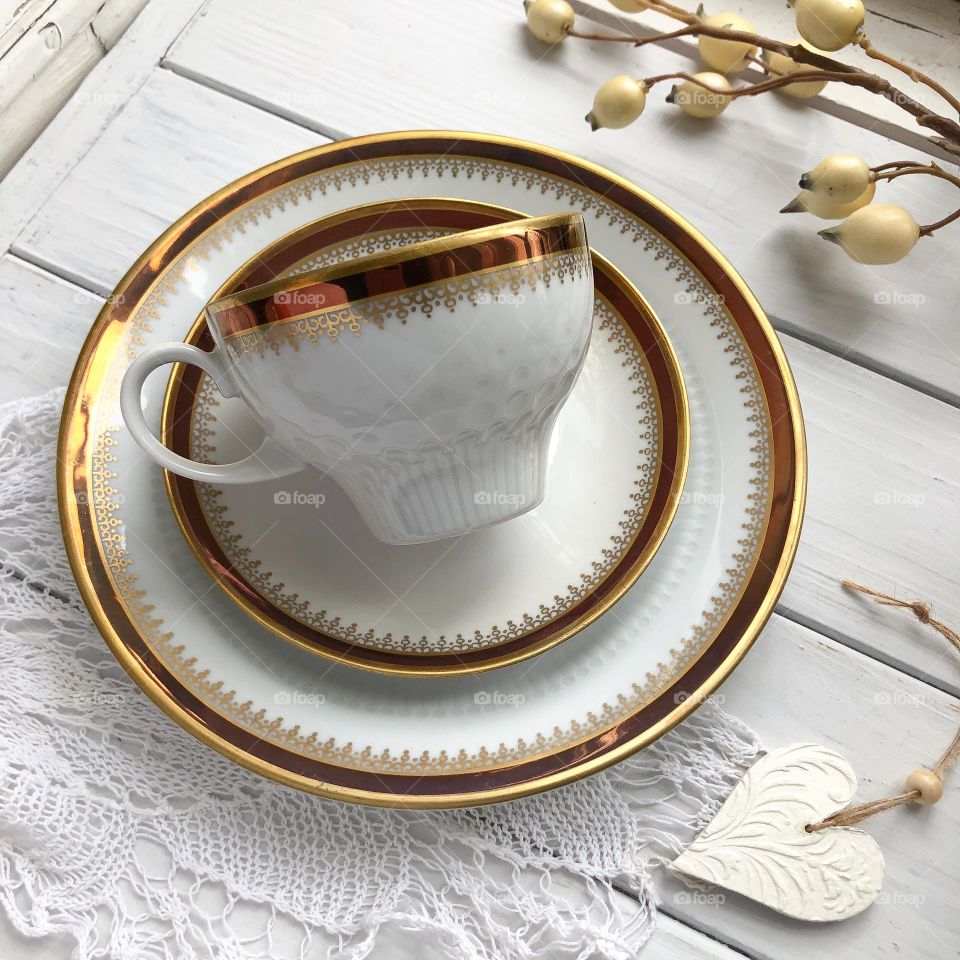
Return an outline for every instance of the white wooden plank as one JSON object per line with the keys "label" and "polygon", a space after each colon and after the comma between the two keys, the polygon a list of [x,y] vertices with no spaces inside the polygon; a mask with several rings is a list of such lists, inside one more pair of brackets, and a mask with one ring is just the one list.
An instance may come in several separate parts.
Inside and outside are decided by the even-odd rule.
{"label": "white wooden plank", "polygon": [[0,178],[9,170],[67,101],[94,67],[103,57],[103,49],[93,32],[86,30],[76,34],[57,51],[57,56],[45,63],[41,75],[32,77],[27,88],[18,91],[11,104],[0,112]]}
{"label": "white wooden plank", "polygon": [[106,52],[111,51],[135,18],[143,9],[150,0],[108,0],[100,3],[95,16],[90,23],[90,30],[97,38]]}
{"label": "white wooden plank", "polygon": [[[17,40],[13,47],[0,55],[0,178],[6,173],[78,88],[83,80],[113,46],[148,0],[56,0]],[[5,39],[0,38],[0,51]]]}
{"label": "white wooden plank", "polygon": [[[839,590],[835,582],[844,576],[881,578],[878,586],[923,593],[946,619],[960,623],[960,581],[954,543],[943,531],[943,517],[955,515],[958,505],[960,410],[788,338],[787,349],[796,368],[808,423],[810,451],[810,494],[806,527],[799,556],[784,603],[791,615],[951,689],[960,687],[960,672],[927,637],[895,650],[885,632],[876,628],[874,611]],[[318,139],[315,134],[164,71],[158,71],[53,195],[18,242],[18,249],[36,263],[52,264],[60,275],[79,278],[84,286],[107,293],[139,253],[167,223],[209,191],[247,169]],[[196,145],[189,178],[183,175],[179,161],[184,141]]]}
{"label": "white wooden plank", "polygon": [[960,628],[960,586],[955,519],[960,509],[960,410],[789,337],[783,339],[798,385],[807,428],[809,464],[808,506],[799,551],[780,608],[787,613],[954,693],[960,691],[960,657],[925,626],[907,621],[893,631],[889,614],[838,585],[846,577],[904,598],[930,600],[939,618]]}
{"label": "white wooden plank", "polygon": [[640,955],[645,960],[732,960],[739,955],[725,945],[675,920],[667,914],[663,913],[657,916],[655,931]]}
{"label": "white wooden plank", "polygon": [[[194,204],[243,173],[285,155],[326,141],[316,134],[162,70],[158,69],[62,184],[14,247],[36,262],[56,265],[58,273],[106,294],[147,244]],[[94,195],[106,203],[89,203]]]}
{"label": "white wooden plank", "polygon": [[[960,704],[953,698],[776,616],[745,660],[717,695],[724,708],[756,728],[766,749],[796,742],[818,742],[836,749],[850,761],[860,780],[858,799],[876,799],[899,791],[909,771],[935,762],[950,741],[960,720]],[[876,816],[862,825],[880,843],[886,863],[886,880],[878,901],[862,914],[840,923],[816,925],[787,919],[734,894],[698,898],[680,880],[659,876],[664,910],[752,955],[779,960],[807,960],[812,957],[941,959],[955,955],[960,936],[960,911],[956,910],[960,871],[955,845],[960,834],[960,770],[947,777],[944,797],[934,808],[905,807]],[[885,626],[910,644],[910,631],[901,631],[907,614],[887,612]]]}
{"label": "white wooden plank", "polygon": [[4,330],[6,347],[0,354],[0,403],[43,392],[55,386],[66,386],[79,350],[103,302],[102,298],[9,255],[4,255],[0,260],[0,328]]}
{"label": "white wooden plank", "polygon": [[0,57],[2,57],[56,0],[0,0]]}
{"label": "white wooden plank", "polygon": [[[780,216],[776,211],[795,194],[798,176],[829,152],[854,150],[874,163],[920,155],[882,137],[820,112],[767,96],[736,102],[715,125],[682,117],[658,95],[650,97],[646,115],[628,130],[591,133],[583,120],[597,86],[610,75],[627,72],[649,75],[688,67],[685,57],[661,48],[623,49],[621,45],[572,43],[547,51],[527,34],[515,0],[464,0],[454,5],[435,0],[414,5],[379,2],[365,7],[360,30],[356,5],[346,0],[305,8],[294,0],[276,0],[270,30],[263,29],[262,9],[256,0],[212,0],[206,16],[196,21],[171,50],[166,61],[173,69],[333,133],[355,134],[384,129],[438,127],[485,130],[547,142],[608,166],[646,187],[691,219],[731,258],[777,320],[787,329],[960,402],[956,368],[960,353],[960,329],[955,321],[956,278],[945,268],[960,241],[960,226],[923,241],[905,262],[881,269],[857,265],[814,234],[824,223],[806,215]],[[882,197],[907,204],[921,222],[930,222],[957,205],[956,189],[912,180],[884,187]],[[303,36],[320,37],[337,56],[320,57]]]}
{"label": "white wooden plank", "polygon": [[[123,36],[112,56],[103,60],[87,77],[77,92],[17,164],[0,182],[0,251],[4,251],[49,194],[87,151],[123,106],[128,98],[152,71],[162,53],[202,5],[205,0],[166,0],[149,5]],[[106,23],[104,29],[107,36],[111,27]]]}
{"label": "white wooden plank", "polygon": [[0,110],[6,109],[24,89],[37,82],[48,67],[59,57],[74,37],[89,32],[95,41],[100,42],[92,26],[102,8],[111,7],[128,25],[147,0],[82,0],[57,0],[43,14],[18,40],[14,47],[0,58]]}

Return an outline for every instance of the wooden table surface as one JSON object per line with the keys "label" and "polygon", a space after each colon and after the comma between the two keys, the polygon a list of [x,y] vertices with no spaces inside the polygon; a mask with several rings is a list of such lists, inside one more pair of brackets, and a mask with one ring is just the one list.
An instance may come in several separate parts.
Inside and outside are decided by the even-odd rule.
{"label": "wooden table surface", "polygon": [[[600,82],[617,73],[651,74],[689,68],[689,46],[632,48],[575,42],[547,52],[525,33],[519,0],[427,0],[404,4],[381,0],[271,0],[152,0],[0,186],[0,320],[9,337],[0,357],[0,402],[65,384],[81,343],[105,298],[138,254],[183,211],[226,182],[270,160],[331,139],[405,127],[474,129],[536,140],[584,156],[630,178],[676,208],[726,254],[756,292],[779,331],[798,382],[808,433],[810,476],[807,514],[797,561],[777,612],[752,651],[720,692],[726,708],[756,728],[768,748],[804,739],[837,748],[860,775],[863,800],[896,792],[907,772],[937,758],[960,720],[960,658],[939,638],[904,614],[882,610],[838,588],[845,576],[904,597],[929,599],[941,620],[960,626],[960,321],[958,317],[960,226],[944,229],[900,264],[881,268],[858,266],[815,236],[818,221],[775,213],[795,193],[797,176],[831,151],[857,151],[872,163],[923,157],[921,138],[890,106],[841,89],[803,108],[772,95],[735,103],[716,124],[699,125],[652,97],[643,119],[628,130],[591,133],[582,119]],[[819,927],[788,921],[732,895],[719,904],[665,879],[659,926],[644,956],[651,958],[940,958],[960,956],[960,769],[933,810],[898,809],[868,823],[887,860],[887,881],[878,903],[851,921]],[[874,40],[958,88],[960,9],[953,0],[882,0],[867,21]],[[902,182],[885,188],[922,222],[958,205],[946,186]],[[766,0],[732,3],[763,31],[792,38],[788,13]],[[3,921],[0,956],[26,955],[24,943]],[[608,25],[618,16],[609,6],[593,15]],[[67,944],[47,943],[52,955],[65,955]],[[640,24],[670,29],[646,16]]]}

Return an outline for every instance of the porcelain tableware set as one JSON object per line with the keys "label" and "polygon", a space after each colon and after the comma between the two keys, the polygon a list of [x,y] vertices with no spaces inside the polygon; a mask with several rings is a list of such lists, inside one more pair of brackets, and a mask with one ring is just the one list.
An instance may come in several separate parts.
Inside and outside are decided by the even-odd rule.
{"label": "porcelain tableware set", "polygon": [[694,709],[736,666],[774,608],[796,549],[806,484],[802,422],[790,371],[760,306],[720,254],[678,215],[626,180],[575,157],[529,143],[477,134],[419,131],[360,138],[307,151],[253,172],[199,204],[159,238],[122,279],[82,350],[65,404],[59,462],[60,509],[67,548],[84,600],[114,654],[157,705],[208,745],[264,776],[329,797],[391,806],[444,807],[506,800],[585,776],[647,745]]}

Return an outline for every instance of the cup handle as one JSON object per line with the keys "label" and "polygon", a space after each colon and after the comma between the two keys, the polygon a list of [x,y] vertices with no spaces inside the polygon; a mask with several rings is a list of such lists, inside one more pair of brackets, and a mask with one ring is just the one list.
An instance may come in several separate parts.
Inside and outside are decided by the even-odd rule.
{"label": "cup handle", "polygon": [[185,343],[171,342],[156,345],[144,351],[128,368],[121,383],[120,400],[121,413],[128,429],[141,448],[159,465],[179,475],[193,480],[226,484],[255,482],[282,477],[303,469],[304,464],[267,436],[256,451],[240,461],[223,465],[205,464],[183,457],[169,450],[153,434],[144,417],[141,400],[142,388],[147,377],[154,369],[169,363],[180,362],[194,364],[211,376],[224,397],[239,396],[220,350],[206,351]]}

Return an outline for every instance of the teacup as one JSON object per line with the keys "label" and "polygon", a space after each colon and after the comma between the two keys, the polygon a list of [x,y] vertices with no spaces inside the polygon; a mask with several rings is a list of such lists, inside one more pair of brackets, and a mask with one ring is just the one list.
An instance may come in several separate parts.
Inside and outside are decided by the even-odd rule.
{"label": "teacup", "polygon": [[[331,475],[345,490],[374,535],[386,543],[405,544],[449,538],[516,517],[534,508],[544,497],[547,450],[555,421],[583,366],[591,334],[594,295],[591,258],[581,214],[563,213],[513,221],[424,241],[243,290],[208,304],[205,317],[217,347],[209,353],[179,342],[155,345],[133,361],[124,378],[120,395],[122,415],[135,440],[159,465],[190,479],[220,483],[246,483],[277,478],[311,466]],[[141,408],[142,383],[154,368],[176,361],[195,364],[211,375],[224,397],[241,397],[263,427],[266,436],[259,450],[235,464],[209,465],[171,453],[150,431]]]}

